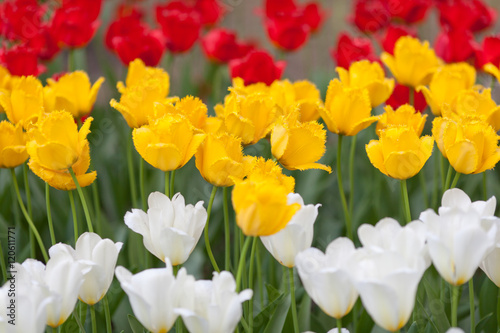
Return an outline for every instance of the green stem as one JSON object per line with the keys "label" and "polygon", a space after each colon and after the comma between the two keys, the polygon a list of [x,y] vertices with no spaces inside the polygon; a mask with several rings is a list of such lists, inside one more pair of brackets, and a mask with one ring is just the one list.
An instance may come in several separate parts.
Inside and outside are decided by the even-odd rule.
{"label": "green stem", "polygon": [[264,308],[264,304],[263,283],[262,263],[261,256],[261,248],[262,247],[258,246],[256,251],[257,271],[257,275],[258,285],[260,304],[260,308],[262,309]]}
{"label": "green stem", "polygon": [[240,258],[239,260],[236,278],[236,290],[239,292],[241,289],[241,283],[243,268],[245,266],[246,262],[245,257],[251,242],[252,237],[247,237],[244,242],[244,244],[240,254]]}
{"label": "green stem", "polygon": [[127,144],[127,155],[128,173],[129,177],[130,189],[132,200],[133,207],[138,207],[137,198],[137,190],[134,172],[133,155],[132,156],[133,150],[133,140],[132,135],[129,135],[129,138]]}
{"label": "green stem", "polygon": [[53,224],[51,212],[50,195],[50,186],[46,181],[45,186],[46,207],[48,223],[51,241],[52,246],[56,244],[56,242]]}
{"label": "green stem", "polygon": [[456,173],[450,188],[455,188],[458,181],[460,177],[461,173],[457,172]]}
{"label": "green stem", "polygon": [[341,153],[342,141],[343,135],[338,134],[338,138],[337,161],[337,174],[338,184],[341,200],[345,218],[347,234],[348,238],[352,240],[353,238],[351,222],[349,211],[346,200],[342,181],[341,164]]}
{"label": "green stem", "polygon": [[450,184],[451,180],[451,176],[452,174],[453,168],[450,164],[448,169],[446,179],[445,184],[443,188],[443,193],[448,189],[449,189]]}
{"label": "green stem", "polygon": [[97,179],[91,184],[94,205],[96,225],[96,230],[99,235],[102,235],[101,214],[100,208],[99,191],[98,193]]}
{"label": "green stem", "polygon": [[209,234],[208,229],[209,223],[212,207],[216,192],[217,192],[217,188],[218,187],[214,186],[211,194],[207,210],[207,220],[204,229],[204,236],[207,253],[214,269],[218,272],[220,272],[220,270],[216,262],[211,249],[209,238]]}
{"label": "green stem", "polygon": [[231,267],[230,266],[230,230],[229,219],[228,196],[228,187],[224,187],[223,192],[223,214],[224,218],[225,240],[225,269],[226,271],[230,271]]}
{"label": "green stem", "polygon": [[80,330],[80,332],[85,333],[85,330],[78,315],[78,311],[76,307],[75,310],[73,312],[73,317],[74,317],[77,324]]}
{"label": "green stem", "polygon": [[475,303],[474,292],[473,279],[472,277],[469,281],[469,293],[470,311],[471,329],[471,333],[475,333]]}
{"label": "green stem", "polygon": [[487,181],[486,170],[485,172],[484,170],[482,179],[483,187],[483,200],[486,201],[487,201],[488,197],[487,196]]}
{"label": "green stem", "polygon": [[92,327],[92,331],[93,333],[97,333],[97,324],[96,320],[95,309],[94,305],[91,305],[90,307],[91,319]]}
{"label": "green stem", "polygon": [[451,326],[453,327],[457,327],[457,318],[458,300],[459,290],[459,286],[453,286],[452,284],[451,288],[452,290],[451,318]]}
{"label": "green stem", "polygon": [[[28,213],[31,219],[33,219],[32,209],[31,194],[29,183],[28,172],[28,168],[27,163],[23,163],[23,171],[25,190],[27,201],[27,207]],[[36,256],[36,252],[33,233],[30,229],[29,231],[30,253],[31,258],[35,258]]]}
{"label": "green stem", "polygon": [[352,136],[351,145],[349,160],[349,184],[350,188],[349,201],[349,214],[352,218],[353,214],[354,192],[354,164],[356,147],[357,135]]}
{"label": "green stem", "polygon": [[[249,287],[253,292],[254,268],[254,264],[253,266],[254,261],[257,244],[258,237],[253,237],[251,252],[250,256],[249,269]],[[249,331],[251,333],[253,332],[253,301],[254,297],[251,297],[249,301],[249,313],[248,317]]]}
{"label": "green stem", "polygon": [[77,191],[80,197],[81,202],[83,207],[84,213],[86,220],[89,232],[93,233],[94,232],[87,204],[84,194],[75,174],[71,166],[70,168],[68,168],[69,172],[71,175],[76,186]]}
{"label": "green stem", "polygon": [[74,198],[73,191],[68,191],[69,198],[70,200],[70,204],[72,213],[73,221],[74,231],[75,245],[79,237],[79,231],[77,218],[76,209]]}
{"label": "green stem", "polygon": [[4,257],[2,248],[1,244],[1,240],[0,242],[0,266],[2,271],[2,275],[3,279],[1,284],[3,285],[3,282],[7,281],[7,269],[5,261],[5,257]]}
{"label": "green stem", "polygon": [[405,224],[411,222],[411,214],[409,201],[408,194],[406,179],[404,179],[400,181],[401,187],[401,194],[403,199],[404,209],[405,214],[406,222]]}
{"label": "green stem", "polygon": [[289,267],[288,269],[289,273],[289,280],[291,296],[291,303],[292,315],[294,330],[295,333],[299,333],[299,325],[298,321],[297,310],[295,292],[294,275],[294,271],[293,267]]}
{"label": "green stem", "polygon": [[338,333],[341,333],[342,329],[342,318],[338,318],[336,319],[337,325]]}
{"label": "green stem", "polygon": [[176,170],[173,170],[171,173],[170,185],[170,189],[169,191],[171,196],[173,197],[175,193],[174,188],[175,180]]}
{"label": "green stem", "polygon": [[171,198],[170,189],[170,171],[165,171],[164,173],[165,191],[165,195],[170,198]]}
{"label": "green stem", "polygon": [[75,71],[76,67],[75,50],[74,48],[70,48],[68,51],[68,72],[72,72]]}
{"label": "green stem", "polygon": [[143,158],[141,156],[140,160],[139,179],[139,187],[141,199],[142,207],[143,211],[147,211],[147,200],[145,192],[145,172],[144,167],[145,169],[144,163],[145,163]]}
{"label": "green stem", "polygon": [[48,256],[44,246],[43,242],[37,229],[29,215],[25,207],[20,194],[19,187],[14,169],[12,167],[11,170],[11,174],[13,181],[16,194],[18,201],[18,203],[28,223],[36,238],[43,255],[45,261],[47,262],[48,260]]}
{"label": "green stem", "polygon": [[171,74],[171,72],[169,72],[173,62],[174,58],[174,57],[173,53],[169,52],[167,52],[164,57],[163,62],[163,68],[168,72]]}
{"label": "green stem", "polygon": [[444,190],[445,186],[445,158],[442,154],[438,154],[440,155],[440,167],[441,181],[441,185]]}
{"label": "green stem", "polygon": [[181,264],[173,266],[173,272],[174,276],[177,276],[177,274],[179,270],[182,265]]}
{"label": "green stem", "polygon": [[108,333],[112,333],[112,320],[110,312],[109,302],[106,294],[103,299],[105,316],[106,324],[106,332]]}

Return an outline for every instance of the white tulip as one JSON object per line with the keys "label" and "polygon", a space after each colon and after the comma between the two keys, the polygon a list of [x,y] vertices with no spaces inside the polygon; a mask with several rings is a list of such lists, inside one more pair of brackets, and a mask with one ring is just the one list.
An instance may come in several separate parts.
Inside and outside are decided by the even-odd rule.
{"label": "white tulip", "polygon": [[[250,289],[245,290],[239,293],[236,292],[236,284],[233,275],[226,271],[220,273],[214,272],[213,279],[196,281],[193,292],[195,301],[192,308],[179,308],[174,311],[181,315],[188,330],[192,333],[229,333],[234,331],[242,315],[242,308],[241,304],[251,298],[253,293]],[[191,292],[186,289],[186,293]]]}
{"label": "white tulip", "polygon": [[480,268],[485,272],[492,282],[494,282],[496,286],[500,287],[500,220],[496,219],[495,225],[496,223],[497,232],[493,249],[490,253],[486,255],[484,259],[480,265]]}
{"label": "white tulip", "polygon": [[464,333],[464,332],[461,328],[453,327],[449,329],[445,332],[448,333]]}
{"label": "white tulip", "polygon": [[89,271],[84,277],[84,281],[79,291],[78,295],[81,301],[89,305],[94,305],[102,299],[111,285],[114,275],[114,271],[119,253],[123,244],[120,242],[115,243],[109,239],[102,239],[98,234],[94,233],[84,232],[78,239],[76,243],[75,249],[67,245],[63,244],[53,249],[51,255],[53,256],[56,251],[71,255],[73,259],[89,267]]}
{"label": "white tulip", "polygon": [[192,308],[195,301],[194,295],[191,291],[195,289],[195,280],[193,276],[187,275],[185,268],[180,268],[176,278],[173,274],[172,267],[167,258],[167,268],[162,268],[148,269],[134,275],[124,267],[118,266],[115,271],[116,276],[120,283],[122,288],[128,296],[134,314],[144,327],[153,333],[168,332],[174,324],[178,316],[174,311],[175,308]]}
{"label": "white tulip", "polygon": [[272,254],[275,259],[283,265],[290,268],[295,266],[295,258],[298,253],[310,247],[313,239],[314,223],[317,217],[320,204],[314,205],[304,205],[302,197],[298,194],[290,193],[287,200],[288,204],[298,203],[302,206],[295,214],[286,226],[286,227],[277,233],[270,236],[260,237],[261,241],[268,251]]}
{"label": "white tulip", "polygon": [[377,325],[389,331],[397,331],[406,324],[414,308],[415,298],[419,282],[427,267],[424,259],[407,261],[403,254],[392,251],[375,251],[372,249],[359,249],[351,258],[357,267],[355,276],[357,289],[365,308]]}
{"label": "white tulip", "polygon": [[327,314],[332,317],[339,319],[349,313],[357,300],[358,294],[355,288],[353,279],[350,272],[351,268],[350,264],[352,255],[356,252],[354,245],[348,238],[338,238],[329,244],[324,255],[320,250],[314,248],[310,248],[298,254],[295,259],[299,275],[306,291],[313,301]]}
{"label": "white tulip", "polygon": [[200,201],[194,206],[190,204],[185,205],[184,197],[178,192],[171,200],[165,195],[159,192],[154,192],[149,195],[148,202],[149,208],[147,214],[143,211],[138,209],[133,209],[132,212],[127,212],[124,219],[127,226],[135,232],[142,235],[144,244],[147,250],[163,261],[168,257],[174,266],[185,262],[195,247],[203,231],[207,218],[207,214],[206,210],[203,206],[203,201]]}
{"label": "white tulip", "polygon": [[460,189],[455,188],[447,190],[443,195],[442,200],[442,205],[438,211],[440,215],[447,211],[451,209],[459,209],[465,211],[473,210],[478,213],[482,217],[493,216],[495,212],[496,206],[496,199],[493,195],[488,201],[478,201],[472,202],[468,195]]}
{"label": "white tulip", "polygon": [[427,239],[428,247],[430,256],[434,265],[442,277],[449,283],[455,286],[461,285],[471,279],[479,265],[488,253],[492,250],[494,243],[497,230],[497,227],[490,217],[482,218],[480,214],[474,209],[463,210],[455,207],[451,207],[440,211],[441,215],[437,215],[433,210],[428,210],[421,213],[420,218],[426,225],[428,230]]}

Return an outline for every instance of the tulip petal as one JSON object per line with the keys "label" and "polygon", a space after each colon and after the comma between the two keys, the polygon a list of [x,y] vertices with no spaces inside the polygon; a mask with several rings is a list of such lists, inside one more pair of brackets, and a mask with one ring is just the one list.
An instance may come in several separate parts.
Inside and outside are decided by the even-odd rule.
{"label": "tulip petal", "polygon": [[364,306],[371,317],[380,327],[390,331],[396,331],[406,323],[400,323],[399,314],[399,298],[395,291],[387,285],[379,282],[372,282],[366,281],[366,282],[357,282],[357,289],[358,289]]}
{"label": "tulip petal", "polygon": [[366,146],[366,151],[370,161],[373,166],[374,166],[385,175],[388,175],[388,173],[385,165],[384,160],[383,152],[381,143],[377,140],[371,140]]}
{"label": "tulip petal", "polygon": [[453,256],[456,261],[452,263],[455,267],[455,281],[454,285],[460,285],[470,280],[474,274],[485,255],[489,249],[491,243],[488,239],[486,232],[479,228],[464,228],[455,234],[454,243],[456,245],[453,249]]}
{"label": "tulip petal", "polygon": [[478,169],[479,159],[476,146],[474,143],[467,141],[462,141],[456,143],[449,147],[447,151],[448,159],[450,163],[457,172],[464,174],[469,174],[473,172]]}

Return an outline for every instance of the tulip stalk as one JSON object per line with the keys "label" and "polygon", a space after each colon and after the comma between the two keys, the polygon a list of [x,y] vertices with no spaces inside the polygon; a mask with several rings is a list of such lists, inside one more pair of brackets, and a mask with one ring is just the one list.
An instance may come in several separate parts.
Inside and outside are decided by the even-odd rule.
{"label": "tulip stalk", "polygon": [[411,222],[412,218],[411,219],[411,214],[409,201],[406,178],[400,181],[401,187],[401,195],[403,199],[404,210],[406,222],[407,223]]}
{"label": "tulip stalk", "polygon": [[458,304],[459,290],[459,286],[456,286],[452,285],[451,288],[452,295],[451,314],[451,326],[453,327],[457,327],[457,314]]}
{"label": "tulip stalk", "polygon": [[170,196],[173,197],[175,193],[174,189],[175,179],[176,170],[172,170],[170,174],[170,186],[169,193],[170,191]]}
{"label": "tulip stalk", "polygon": [[99,194],[97,186],[97,180],[96,180],[92,183],[91,188],[92,186],[92,192],[94,207],[95,212],[96,230],[98,234],[102,234],[101,220],[100,203]]}
{"label": "tulip stalk", "polygon": [[106,325],[106,332],[108,333],[112,333],[112,323],[110,311],[109,302],[106,294],[103,299],[104,304],[104,308]]}
{"label": "tulip stalk", "polygon": [[349,159],[349,184],[350,188],[349,203],[349,213],[352,219],[353,212],[354,194],[354,164],[356,147],[357,135],[353,135],[351,142],[351,147]]}
{"label": "tulip stalk", "polygon": [[[26,163],[24,163],[23,166],[23,171],[25,190],[27,201],[27,207],[30,218],[33,218],[32,212],[31,195],[28,176],[28,167]],[[30,252],[31,258],[35,258],[36,255],[35,250],[34,237],[33,233],[30,228],[29,232]]]}
{"label": "tulip stalk", "polygon": [[55,245],[56,243],[55,235],[54,230],[52,218],[50,200],[50,185],[47,183],[45,183],[45,188],[46,206],[48,223],[51,241],[51,245]]}
{"label": "tulip stalk", "polygon": [[92,331],[93,333],[97,333],[97,326],[95,310],[95,306],[93,305],[91,305],[90,308],[91,317]]}
{"label": "tulip stalk", "polygon": [[487,171],[483,172],[482,182],[483,192],[483,200],[486,201],[487,199],[487,179],[486,172]]}
{"label": "tulip stalk", "polygon": [[15,190],[19,205],[30,227],[33,232],[41,250],[45,261],[46,263],[48,260],[48,256],[44,246],[43,242],[37,229],[29,215],[25,207],[20,194],[19,187],[15,173],[14,169],[12,167],[11,170],[11,174]]}
{"label": "tulip stalk", "polygon": [[338,318],[336,319],[337,325],[337,327],[338,333],[341,333],[342,331],[342,318]]}
{"label": "tulip stalk", "polygon": [[137,207],[137,192],[135,178],[134,173],[134,169],[132,152],[133,142],[132,135],[129,135],[129,137],[127,149],[127,155],[128,173],[129,177],[130,189],[132,200],[133,207]]}
{"label": "tulip stalk", "polygon": [[342,141],[343,135],[339,134],[338,137],[337,161],[337,174],[338,184],[341,200],[345,218],[347,233],[348,238],[352,240],[353,238],[351,222],[351,218],[349,213],[349,209],[347,204],[342,181],[341,165],[340,161],[341,159],[341,155]]}
{"label": "tulip stalk", "polygon": [[471,331],[471,333],[475,333],[475,303],[474,290],[473,279],[472,277],[469,281],[469,295],[470,311]]}
{"label": "tulip stalk", "polygon": [[241,291],[241,282],[243,269],[245,265],[245,261],[246,253],[247,252],[251,242],[252,237],[247,237],[244,242],[243,247],[241,251],[238,266],[236,278],[236,290],[237,292]]}
{"label": "tulip stalk", "polygon": [[460,177],[461,173],[457,172],[456,173],[453,180],[450,188],[455,188],[457,184]]}
{"label": "tulip stalk", "polygon": [[72,213],[73,221],[74,231],[75,245],[77,241],[79,236],[78,222],[77,219],[76,210],[73,192],[72,191],[68,191],[69,198],[70,200],[70,204]]}
{"label": "tulip stalk", "polygon": [[144,163],[144,159],[142,158],[140,159],[139,174],[139,188],[141,199],[142,209],[147,212],[147,200],[145,192],[145,187],[144,180],[145,176]]}
{"label": "tulip stalk", "polygon": [[292,320],[293,318],[294,331],[295,333],[299,333],[299,328],[297,310],[296,300],[295,293],[294,274],[293,267],[289,267],[288,269],[289,275],[289,280],[291,296]]}
{"label": "tulip stalk", "polygon": [[209,238],[209,234],[208,229],[211,212],[215,195],[217,191],[217,187],[215,186],[214,186],[210,197],[208,206],[207,211],[207,220],[204,229],[204,236],[207,253],[214,269],[218,272],[220,272],[220,270],[214,257],[211,248]]}
{"label": "tulip stalk", "polygon": [[164,173],[165,191],[165,195],[170,198],[171,198],[170,191],[170,173],[169,171],[165,171]]}
{"label": "tulip stalk", "polygon": [[225,269],[226,271],[230,271],[230,232],[229,217],[228,196],[228,187],[224,187],[223,190],[223,213],[224,219],[225,241]]}
{"label": "tulip stalk", "polygon": [[[254,262],[255,254],[257,246],[257,237],[253,237],[251,252],[250,256],[249,269],[249,284],[248,288],[253,291],[254,269]],[[253,296],[249,301],[249,307],[248,320],[249,332],[252,333],[253,331]]]}
{"label": "tulip stalk", "polygon": [[81,187],[80,186],[72,167],[68,168],[69,172],[72,177],[79,195],[83,208],[87,223],[89,233],[90,232],[94,232],[93,229],[91,220],[88,207],[86,201],[84,194]]}

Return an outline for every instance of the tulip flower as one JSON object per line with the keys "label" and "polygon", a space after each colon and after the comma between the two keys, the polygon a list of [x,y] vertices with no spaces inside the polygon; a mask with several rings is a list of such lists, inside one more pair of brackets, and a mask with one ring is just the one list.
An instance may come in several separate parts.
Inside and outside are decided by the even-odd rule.
{"label": "tulip flower", "polygon": [[143,236],[143,243],[147,250],[164,262],[167,257],[174,266],[184,263],[194,249],[200,237],[207,219],[207,213],[203,205],[203,201],[200,201],[194,206],[190,204],[185,205],[184,197],[179,193],[175,194],[171,200],[165,195],[159,192],[154,192],[149,195],[148,202],[148,209],[147,213],[138,209],[132,209],[132,212],[127,212],[124,219],[127,226],[135,232]]}
{"label": "tulip flower", "polygon": [[381,37],[380,43],[384,51],[394,56],[394,51],[395,45],[397,41],[400,37],[407,36],[417,37],[417,33],[416,29],[408,26],[391,24],[387,28],[384,33],[382,39]]}
{"label": "tulip flower", "polygon": [[185,268],[181,268],[175,277],[173,273],[172,267],[167,258],[167,268],[162,268],[148,269],[134,275],[124,267],[118,266],[115,271],[116,276],[120,283],[122,288],[128,296],[134,314],[144,327],[153,333],[159,333],[168,332],[174,324],[178,316],[174,309],[179,308],[192,308],[195,302],[194,295],[191,291],[195,289],[195,280],[193,276],[187,275]]}
{"label": "tulip flower", "polygon": [[200,17],[201,23],[204,27],[214,25],[222,19],[226,11],[225,7],[220,3],[216,0],[197,0],[194,4],[194,8],[198,13]]}
{"label": "tulip flower", "polygon": [[320,116],[319,113],[319,109],[323,104],[320,96],[320,92],[316,86],[310,81],[305,80],[303,81],[297,81],[293,83],[293,88],[295,92],[295,102],[298,103],[298,107],[300,115],[300,122],[307,122],[311,121],[318,120]]}
{"label": "tulip flower", "polygon": [[[386,105],[388,105],[395,109],[396,109],[405,104],[409,104],[410,88],[401,84],[397,83],[392,94],[386,102]],[[427,108],[427,104],[424,96],[422,92],[413,91],[414,99],[414,104],[415,110],[421,113]]]}
{"label": "tulip flower", "polygon": [[56,81],[49,78],[47,82],[53,93],[54,103],[53,108],[44,110],[48,112],[55,110],[64,110],[71,113],[76,118],[81,118],[81,117],[89,114],[92,110],[100,88],[105,79],[101,77],[92,85],[91,84],[88,75],[82,71],[75,71],[75,72],[63,75]]}
{"label": "tulip flower", "polygon": [[356,0],[354,3],[354,13],[350,20],[361,32],[368,33],[375,32],[380,30],[389,24],[391,16],[387,2],[382,0]]}
{"label": "tulip flower", "polygon": [[414,0],[412,1],[400,0],[388,2],[389,11],[394,19],[402,20],[404,23],[409,24],[417,23],[425,20],[427,14],[429,10],[433,4],[432,0]]}
{"label": "tulip flower", "polygon": [[466,63],[458,63],[456,64],[444,65],[437,70],[433,76],[429,86],[429,88],[422,86],[417,87],[416,91],[422,91],[429,106],[434,115],[440,116],[442,113],[442,105],[446,104],[451,106],[455,105],[456,99],[460,92],[472,88],[476,80],[476,73],[474,67]]}
{"label": "tulip flower", "polygon": [[292,170],[320,169],[331,172],[331,168],[320,163],[316,163],[324,154],[326,149],[325,145],[326,141],[326,131],[321,124],[315,121],[300,123],[295,120],[288,121],[283,119],[275,124],[271,133],[271,150],[274,157],[287,169]]}
{"label": "tulip flower", "polygon": [[2,54],[0,54],[0,62],[7,68],[11,75],[20,76],[38,76],[46,70],[46,67],[38,63],[38,55],[36,50],[27,46],[22,44],[18,44],[11,47],[7,49],[2,49]]}
{"label": "tulip flower", "polygon": [[488,36],[484,38],[481,44],[477,47],[476,52],[476,68],[482,69],[484,65],[490,63],[497,67],[500,66],[500,38],[497,34],[497,36]]}
{"label": "tulip flower", "polygon": [[358,296],[351,273],[352,266],[351,259],[356,250],[352,241],[347,238],[342,237],[336,239],[328,245],[324,254],[316,248],[310,248],[301,252],[296,256],[295,261],[298,273],[306,291],[311,298],[320,308],[325,313],[333,318],[340,319],[349,313],[357,300]]}
{"label": "tulip flower", "polygon": [[500,232],[498,231],[500,228],[500,223],[497,222],[496,226],[497,228],[497,235],[495,245],[493,249],[490,253],[485,256],[479,267],[484,271],[489,278],[496,286],[500,288],[500,236]]}
{"label": "tulip flower", "polygon": [[500,70],[498,66],[491,63],[487,63],[489,64],[484,65],[483,70],[488,73],[492,75],[500,82]]}
{"label": "tulip flower", "polygon": [[171,103],[156,103],[154,107],[155,107],[155,114],[154,118],[160,118],[168,114],[173,115],[181,115],[188,119],[191,124],[198,130],[205,130],[207,123],[207,106],[199,98],[191,96],[187,96],[183,98],[174,102],[173,99]]}
{"label": "tulip flower", "polygon": [[477,174],[493,168],[500,159],[500,148],[498,145],[498,137],[494,129],[488,124],[480,121],[467,119],[460,119],[456,121],[446,117],[436,117],[433,122],[432,132],[438,147],[444,157],[446,157],[456,171],[463,174]]}
{"label": "tulip flower", "polygon": [[[0,65],[0,90],[10,90],[10,84],[12,77],[8,70],[4,66]],[[0,112],[4,111],[2,109],[1,103],[0,105]]]}
{"label": "tulip flower", "polygon": [[160,68],[152,67],[148,66],[140,59],[135,59],[134,61],[130,62],[125,83],[118,81],[117,86],[118,91],[122,94],[126,93],[128,88],[131,88],[135,86],[139,86],[145,82],[149,80],[156,81],[156,84],[160,90],[161,89],[159,94],[162,96],[166,96],[169,94],[170,86],[170,79],[169,74]]}
{"label": "tulip flower", "polygon": [[493,217],[496,209],[496,199],[493,195],[489,200],[485,201],[478,201],[472,202],[469,196],[462,190],[457,188],[447,190],[443,195],[441,205],[438,211],[440,215],[441,215],[450,210],[457,209],[463,210],[464,212],[473,211],[477,213],[482,217]]}
{"label": "tulip flower", "polygon": [[295,267],[295,258],[297,254],[311,247],[313,236],[314,223],[317,217],[320,204],[314,205],[305,205],[301,196],[295,193],[290,193],[287,198],[287,204],[298,203],[301,207],[295,214],[285,228],[273,235],[260,237],[263,244],[266,248],[280,264],[289,268]]}
{"label": "tulip flower", "polygon": [[97,19],[99,14],[102,1],[93,1],[91,2],[85,1],[69,3],[65,3],[60,7],[56,9],[51,24],[51,28],[57,42],[69,48],[80,48],[89,43],[96,33],[100,23]]}
{"label": "tulip flower", "polygon": [[196,166],[203,178],[212,185],[220,187],[225,187],[234,185],[234,179],[241,179],[247,175],[250,166],[243,156],[241,143],[241,139],[226,133],[219,134],[209,133],[195,154]]}
{"label": "tulip flower", "polygon": [[244,58],[232,60],[229,64],[230,73],[232,78],[242,77],[246,86],[253,83],[262,82],[269,86],[274,81],[280,79],[286,66],[286,61],[277,61],[275,62],[271,55],[264,51],[252,51]]}
{"label": "tulip flower", "polygon": [[329,84],[326,96],[325,104],[325,108],[321,108],[319,111],[329,130],[333,133],[350,136],[354,136],[360,131],[366,128],[379,118],[376,116],[371,116],[371,105],[368,90],[364,88],[351,88],[346,86],[335,78]]}
{"label": "tulip flower", "polygon": [[78,239],[74,249],[68,245],[62,244],[52,250],[51,256],[58,255],[68,255],[74,260],[80,262],[83,266],[87,265],[89,269],[88,273],[84,276],[83,281],[78,294],[80,300],[89,305],[93,305],[99,302],[106,294],[112,282],[117,259],[123,243],[120,242],[114,243],[109,239],[102,239],[98,234],[94,233],[84,232]]}
{"label": "tulip flower", "polygon": [[232,60],[242,58],[256,47],[251,43],[246,43],[237,41],[236,33],[230,30],[222,28],[214,28],[207,33],[201,40],[202,49],[206,57],[210,60],[217,63],[227,63]]}
{"label": "tulip flower", "polygon": [[381,60],[389,69],[399,83],[414,88],[420,85],[427,85],[430,81],[434,73],[440,65],[440,60],[429,46],[428,41],[421,42],[417,39],[409,36],[402,36],[396,43],[394,50],[394,56],[384,52],[381,56]]}
{"label": "tulip flower", "polygon": [[252,179],[258,182],[268,180],[275,182],[280,186],[284,186],[288,193],[293,193],[295,186],[295,179],[294,177],[283,174],[283,170],[275,161],[271,160],[267,160],[261,156],[256,158],[252,157],[249,162],[251,166],[249,173]]}
{"label": "tulip flower", "polygon": [[72,190],[77,187],[67,169],[72,168],[81,187],[89,186],[96,178],[96,171],[86,173],[90,165],[89,143],[86,138],[90,131],[90,125],[93,119],[92,117],[86,119],[79,132],[71,114],[63,111],[56,111],[48,114],[43,118],[28,132],[29,140],[27,144],[27,150],[30,157],[29,166],[32,171],[50,185],[55,188],[62,190]]}
{"label": "tulip flower", "polygon": [[386,175],[393,178],[403,180],[413,177],[419,172],[430,157],[432,153],[434,143],[434,139],[429,136],[420,137],[411,127],[404,126],[402,127],[392,127],[380,132],[380,140],[372,140],[366,145],[366,149],[370,162],[380,171]]}
{"label": "tulip flower", "polygon": [[394,80],[385,78],[384,71],[378,62],[370,62],[367,60],[361,60],[351,64],[348,71],[341,67],[337,67],[336,71],[338,72],[340,81],[347,87],[358,88],[365,88],[368,90],[372,108],[376,107],[386,101],[392,93],[394,88]]}
{"label": "tulip flower", "polygon": [[303,16],[292,13],[290,15],[284,16],[279,16],[272,18],[266,18],[266,28],[268,36],[274,45],[279,49],[286,51],[295,51],[305,45],[309,38],[310,32],[310,27],[305,21]]}
{"label": "tulip flower", "polygon": [[418,136],[420,136],[424,128],[425,123],[428,115],[423,115],[415,110],[415,108],[407,104],[401,106],[395,110],[389,105],[384,108],[385,112],[381,116],[377,123],[376,128],[376,132],[379,137],[384,130],[388,128],[402,126],[407,126],[413,129]]}
{"label": "tulip flower", "polygon": [[464,62],[474,58],[477,44],[471,31],[461,28],[457,29],[443,29],[437,37],[435,41],[435,50],[437,55],[447,63]]}
{"label": "tulip flower", "polygon": [[29,156],[26,150],[26,135],[23,131],[21,125],[14,125],[7,121],[0,121],[0,168],[14,168],[22,164],[27,160]]}
{"label": "tulip flower", "polygon": [[337,66],[343,68],[348,69],[351,63],[361,60],[366,59],[370,61],[374,61],[378,58],[375,52],[371,41],[369,38],[361,37],[353,38],[345,32],[341,32],[338,38],[337,45],[335,49],[331,49],[331,57],[335,61]]}
{"label": "tulip flower", "polygon": [[451,2],[446,2],[444,1],[438,4],[440,24],[447,27],[454,28],[461,28],[476,32],[485,29],[494,24],[496,16],[494,9],[488,6],[481,0],[473,0],[469,1],[463,0],[458,0]]}
{"label": "tulip flower", "polygon": [[15,124],[21,124],[26,130],[31,123],[35,123],[41,116],[43,112],[43,88],[41,82],[36,78],[32,76],[27,77],[22,77],[14,83],[10,94],[5,91],[0,91],[0,104],[5,111],[8,119]]}
{"label": "tulip flower", "polygon": [[149,124],[133,130],[133,139],[136,149],[145,160],[154,167],[164,171],[170,171],[178,169],[184,166],[193,156],[205,138],[205,134],[197,132],[188,119],[180,115],[166,115],[159,119],[150,122]]}
{"label": "tulip flower", "polygon": [[196,281],[192,290],[185,290],[191,294],[197,302],[193,302],[191,308],[178,308],[173,311],[182,316],[183,321],[190,333],[233,333],[242,315],[241,303],[251,299],[253,292],[249,288],[238,293],[236,291],[236,283],[232,274],[226,271],[220,273],[214,272],[212,280],[202,280]]}
{"label": "tulip flower", "polygon": [[420,219],[426,224],[428,232],[427,237],[427,242],[430,256],[434,265],[441,276],[449,283],[454,286],[458,286],[463,284],[470,280],[486,255],[491,251],[494,245],[497,231],[497,227],[494,223],[488,228],[482,221],[481,215],[474,209],[469,208],[466,212],[463,208],[449,207],[444,210],[440,210],[439,215],[430,209],[425,211],[420,214]]}

